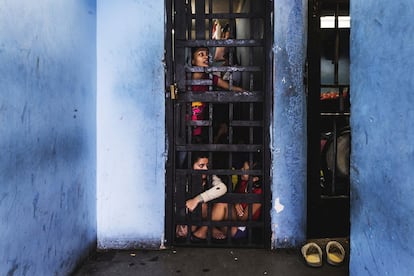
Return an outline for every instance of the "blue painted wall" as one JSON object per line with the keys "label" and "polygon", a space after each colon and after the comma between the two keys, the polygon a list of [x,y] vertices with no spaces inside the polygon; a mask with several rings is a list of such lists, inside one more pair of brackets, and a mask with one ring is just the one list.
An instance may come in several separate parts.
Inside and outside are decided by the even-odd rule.
{"label": "blue painted wall", "polygon": [[[101,248],[162,247],[164,229],[165,141],[164,118],[164,1],[99,1],[97,15],[94,1],[56,1],[0,0],[0,151],[0,275],[63,275],[69,273],[94,245],[97,237]],[[351,171],[351,275],[410,275],[412,267],[414,236],[414,189],[412,185],[414,156],[413,102],[414,32],[412,17],[414,10],[411,0],[389,1],[351,0],[351,116],[352,138]],[[305,237],[306,175],[306,122],[304,90],[302,82],[306,35],[306,1],[275,0],[274,85],[274,108],[272,128],[272,223],[274,247],[297,246]]]}
{"label": "blue painted wall", "polygon": [[273,123],[271,131],[272,137],[272,175],[273,179],[272,188],[272,230],[273,234],[272,247],[292,247],[301,245],[306,238],[306,155],[307,132],[306,127],[306,100],[303,81],[306,50],[307,0],[275,0],[274,5],[274,44],[273,48],[274,54],[274,104]]}
{"label": "blue painted wall", "polygon": [[146,247],[157,248],[162,247],[164,238],[165,200],[165,166],[166,158],[164,75],[164,1],[127,0],[107,1],[98,1],[97,30],[97,58],[98,94],[97,98],[98,118],[97,124],[98,138],[97,142],[98,158],[98,191],[97,195],[98,205],[98,248],[125,248]]}
{"label": "blue painted wall", "polygon": [[414,9],[412,0],[389,1],[351,0],[351,115],[352,141],[351,164],[351,246],[350,275],[413,275],[414,243],[414,141],[414,92],[414,27],[413,23]]}
{"label": "blue painted wall", "polygon": [[95,126],[96,100],[96,45],[95,40],[96,12],[95,1],[58,1],[0,0],[0,164],[0,275],[66,275],[96,246],[96,133]]}
{"label": "blue painted wall", "polygon": [[[35,275],[68,274],[96,243],[102,248],[163,247],[164,215],[165,132],[164,127],[164,1],[99,1],[97,16],[95,1],[61,2],[46,0],[36,4],[22,0],[8,1],[0,0],[0,120],[0,184],[0,275]],[[351,171],[351,274],[408,275],[412,266],[414,235],[414,189],[412,185],[414,156],[413,102],[414,28],[411,22],[414,8],[409,0],[396,2],[364,0],[351,2],[351,116],[352,138]],[[274,85],[274,108],[272,128],[272,211],[273,247],[288,247],[297,245],[305,239],[306,189],[306,122],[304,90],[302,82],[306,35],[306,1],[275,0]]]}
{"label": "blue painted wall", "polygon": [[[98,23],[97,27],[98,57],[98,204],[98,247],[102,249],[111,248],[163,247],[164,224],[165,172],[164,69],[163,65],[164,45],[164,1],[142,1],[125,0],[121,1],[98,1]],[[272,149],[273,159],[273,182],[272,186],[274,205],[272,212],[273,247],[289,247],[302,243],[305,238],[306,206],[306,132],[305,97],[302,80],[304,66],[307,1],[286,1],[275,1],[276,10],[275,41],[274,53],[277,61],[275,65],[275,109],[274,117]]]}

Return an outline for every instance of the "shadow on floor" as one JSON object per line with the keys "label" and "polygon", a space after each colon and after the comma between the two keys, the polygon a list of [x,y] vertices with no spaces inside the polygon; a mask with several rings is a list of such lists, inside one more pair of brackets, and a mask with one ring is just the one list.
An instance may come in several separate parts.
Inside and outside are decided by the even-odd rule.
{"label": "shadow on floor", "polygon": [[[235,275],[240,276],[247,275],[251,276],[256,275],[285,275],[289,276],[336,275],[349,275],[348,265],[349,261],[348,254],[343,264],[335,267],[330,265],[325,261],[322,267],[314,268],[307,266],[303,260],[299,249],[280,249],[276,250],[254,249],[208,248],[193,248],[179,247],[162,250],[144,250],[114,251],[98,252],[92,256],[73,274],[74,276],[89,275],[109,276],[110,275],[152,275],[156,276],[183,275],[205,275],[226,276]],[[318,244],[322,246],[327,242],[319,239]],[[349,253],[349,247],[346,241],[343,245]]]}

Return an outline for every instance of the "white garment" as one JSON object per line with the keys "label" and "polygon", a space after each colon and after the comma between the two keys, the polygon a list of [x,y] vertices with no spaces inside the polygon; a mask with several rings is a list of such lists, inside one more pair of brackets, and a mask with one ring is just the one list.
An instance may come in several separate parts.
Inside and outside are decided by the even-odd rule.
{"label": "white garment", "polygon": [[207,202],[222,196],[223,195],[227,192],[227,188],[220,178],[215,175],[212,175],[212,184],[213,186],[209,189],[202,193],[200,195],[203,200],[203,202]]}

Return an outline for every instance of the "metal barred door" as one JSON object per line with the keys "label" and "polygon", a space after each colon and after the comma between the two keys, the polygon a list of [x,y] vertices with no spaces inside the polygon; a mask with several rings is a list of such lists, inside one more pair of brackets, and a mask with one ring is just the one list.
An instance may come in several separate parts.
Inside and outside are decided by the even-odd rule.
{"label": "metal barred door", "polygon": [[308,238],[344,237],[349,236],[350,230],[350,153],[351,149],[350,144],[351,139],[350,130],[350,89],[349,72],[350,56],[349,52],[350,26],[349,0],[309,0],[308,63],[308,127],[308,149],[308,196],[307,200],[308,212],[307,216],[308,220],[307,226]]}
{"label": "metal barred door", "polygon": [[[166,121],[168,137],[168,156],[166,180],[166,244],[171,245],[221,247],[221,246],[254,247],[259,248],[270,247],[270,190],[269,121],[272,107],[271,78],[272,61],[271,48],[271,19],[272,1],[258,0],[179,0],[167,2],[166,63],[167,67],[166,78]],[[186,207],[186,200],[193,198],[213,185],[212,180],[217,176],[227,189],[227,193],[204,204],[200,202],[195,210],[191,211]],[[200,171],[193,168],[194,158],[199,155],[205,155],[208,159],[208,171]],[[204,66],[195,65],[193,58],[200,52],[193,53],[197,50],[208,53],[208,65]],[[243,219],[236,217],[239,212],[247,214]],[[202,181],[202,175],[207,175],[206,181]]]}

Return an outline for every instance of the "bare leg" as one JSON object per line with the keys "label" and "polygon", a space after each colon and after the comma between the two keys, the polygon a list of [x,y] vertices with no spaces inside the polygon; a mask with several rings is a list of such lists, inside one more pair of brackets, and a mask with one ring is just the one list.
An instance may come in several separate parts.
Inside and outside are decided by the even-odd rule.
{"label": "bare leg", "polygon": [[[228,218],[228,212],[229,204],[225,203],[218,203],[214,205],[212,213],[212,220],[214,221],[218,221],[227,220]],[[227,227],[222,227],[224,228],[213,228],[212,230],[212,234],[213,238],[218,239],[225,239],[226,235]]]}
{"label": "bare leg", "polygon": [[226,203],[215,203],[212,210],[212,220],[215,221],[219,221],[227,219],[228,215],[228,204]]}
{"label": "bare leg", "polygon": [[[227,218],[227,212],[228,204],[226,203],[217,203],[213,205],[212,214],[212,220],[215,221],[219,221]],[[208,227],[206,226],[202,226],[193,232],[194,236],[201,239],[205,239],[207,236]],[[218,229],[217,228],[213,228],[212,230],[213,238],[221,239],[225,237],[223,233]]]}

